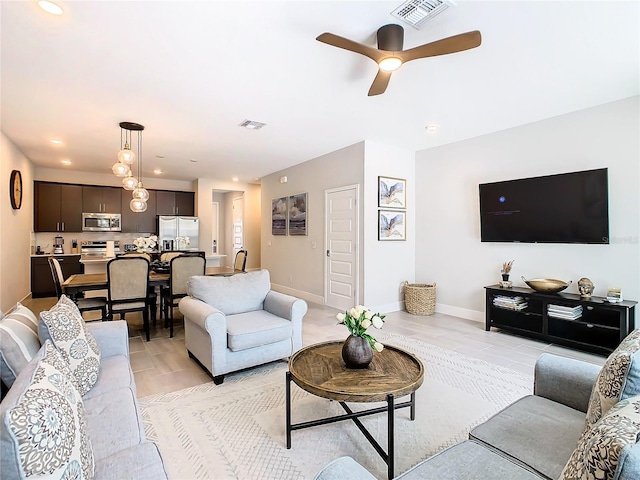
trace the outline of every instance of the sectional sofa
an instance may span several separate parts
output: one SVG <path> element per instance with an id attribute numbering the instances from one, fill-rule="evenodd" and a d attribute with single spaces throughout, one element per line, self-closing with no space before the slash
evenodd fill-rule
<path id="1" fill-rule="evenodd" d="M 557 480 L 597 479 L 616 480 L 640 480 L 640 361 L 640 330 L 635 330 L 620 345 L 601 369 L 593 364 L 544 353 L 535 364 L 534 394 L 520 399 L 471 431 L 468 440 L 450 447 L 420 463 L 396 478 L 404 480 Z M 376 479 L 367 470 L 350 457 L 341 457 L 324 467 L 316 476 L 316 480 L 369 480 Z"/>
<path id="2" fill-rule="evenodd" d="M 161 480 L 167 477 L 161 456 L 155 444 L 146 440 L 136 397 L 136 388 L 129 360 L 128 331 L 126 321 L 92 322 L 84 326 L 100 352 L 97 374 L 88 374 L 86 379 L 94 384 L 80 397 L 80 387 L 68 380 L 74 373 L 53 343 L 52 333 L 42 319 L 38 320 L 24 307 L 19 305 L 15 312 L 0 320 L 0 352 L 3 383 L 11 383 L 11 387 L 0 404 L 0 417 L 3 423 L 0 438 L 0 470 L 4 479 L 23 479 L 29 476 L 64 469 L 65 478 L 90 478 L 87 472 L 92 469 L 94 479 L 137 479 Z M 71 355 L 77 357 L 87 349 L 84 343 L 71 341 Z M 76 446 L 70 437 L 75 432 L 83 440 Z M 50 412 L 61 413 L 59 417 L 47 417 L 47 408 Z M 42 419 L 54 418 L 50 426 Z"/>

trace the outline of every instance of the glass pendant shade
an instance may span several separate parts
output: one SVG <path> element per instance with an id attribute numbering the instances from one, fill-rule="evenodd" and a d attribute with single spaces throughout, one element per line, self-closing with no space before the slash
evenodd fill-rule
<path id="1" fill-rule="evenodd" d="M 149 198 L 149 193 L 143 186 L 142 182 L 139 182 L 137 188 L 134 189 L 132 195 L 134 199 L 138 199 L 143 201 L 146 202 Z"/>
<path id="2" fill-rule="evenodd" d="M 130 201 L 130 208 L 133 212 L 137 213 L 141 213 L 146 211 L 147 209 L 147 205 L 146 201 L 145 201 L 135 198 Z"/>
<path id="3" fill-rule="evenodd" d="M 135 161 L 136 157 L 135 153 L 131 150 L 129 149 L 129 145 L 125 143 L 125 148 L 119 151 L 118 155 L 118 159 L 120 163 L 124 163 L 125 164 L 130 165 Z"/>
<path id="4" fill-rule="evenodd" d="M 138 183 L 137 179 L 131 175 L 131 171 L 128 176 L 124 177 L 122 181 L 122 185 L 125 190 L 127 190 L 131 191 L 135 189 Z"/>
<path id="5" fill-rule="evenodd" d="M 130 169 L 128 165 L 118 162 L 112 166 L 112 170 L 115 175 L 119 177 L 123 177 L 127 176 L 130 172 Z"/>

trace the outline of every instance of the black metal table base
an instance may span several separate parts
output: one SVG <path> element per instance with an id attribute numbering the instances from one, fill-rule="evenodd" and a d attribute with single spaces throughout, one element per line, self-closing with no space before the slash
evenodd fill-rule
<path id="1" fill-rule="evenodd" d="M 286 443 L 287 449 L 291 449 L 291 431 L 333 423 L 346 420 L 352 420 L 365 437 L 388 466 L 388 479 L 391 480 L 394 476 L 394 410 L 402 408 L 410 407 L 410 419 L 415 421 L 415 392 L 411 393 L 409 401 L 395 404 L 394 397 L 391 393 L 386 398 L 387 405 L 362 411 L 354 412 L 347 406 L 345 402 L 339 401 L 346 414 L 295 424 L 291 424 L 291 373 L 286 371 Z M 358 418 L 384 412 L 387 412 L 388 429 L 387 434 L 388 448 L 386 453 Z"/>

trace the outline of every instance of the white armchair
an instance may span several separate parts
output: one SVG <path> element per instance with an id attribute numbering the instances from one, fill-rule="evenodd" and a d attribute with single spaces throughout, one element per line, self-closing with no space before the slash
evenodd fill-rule
<path id="1" fill-rule="evenodd" d="M 185 330 L 185 343 L 189 354 L 208 370 L 216 384 L 222 384 L 225 374 L 288 357 L 302 347 L 302 320 L 307 311 L 307 303 L 303 300 L 271 290 L 270 278 L 267 269 L 227 277 L 215 276 L 192 276 L 189 281 L 189 295 L 179 301 L 179 309 L 184 316 Z"/>

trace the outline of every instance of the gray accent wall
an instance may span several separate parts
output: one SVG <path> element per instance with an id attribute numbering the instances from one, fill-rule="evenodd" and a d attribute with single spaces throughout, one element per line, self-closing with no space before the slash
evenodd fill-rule
<path id="1" fill-rule="evenodd" d="M 323 304 L 325 287 L 324 268 L 326 257 L 325 234 L 325 190 L 352 185 L 359 185 L 360 194 L 359 203 L 360 221 L 358 254 L 360 276 L 359 301 L 375 311 L 388 312 L 403 308 L 403 281 L 413 282 L 415 269 L 415 212 L 417 207 L 415 200 L 415 153 L 376 141 L 366 140 L 262 178 L 262 267 L 270 270 L 273 288 Z M 406 241 L 378 242 L 378 175 L 407 179 Z M 275 236 L 271 234 L 271 199 L 308 192 L 308 237 Z M 284 176 L 288 177 L 285 184 L 279 180 Z"/>

